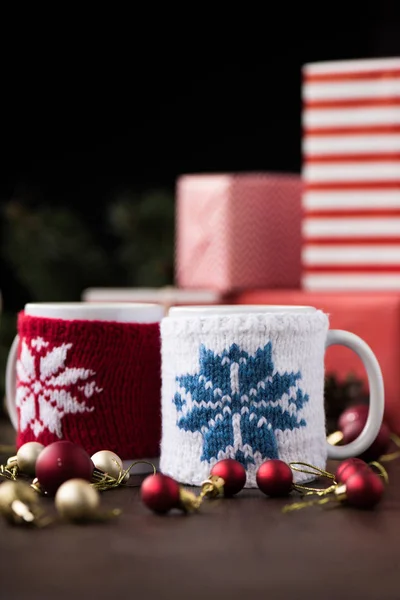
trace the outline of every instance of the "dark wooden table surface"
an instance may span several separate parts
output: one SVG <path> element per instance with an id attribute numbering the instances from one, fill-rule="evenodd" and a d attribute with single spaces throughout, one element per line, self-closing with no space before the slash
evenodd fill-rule
<path id="1" fill-rule="evenodd" d="M 287 514 L 280 511 L 287 501 L 268 499 L 256 490 L 247 490 L 233 499 L 223 499 L 205 503 L 200 514 L 185 516 L 178 513 L 163 517 L 152 514 L 140 503 L 137 486 L 102 493 L 103 508 L 121 507 L 123 515 L 109 523 L 80 526 L 59 525 L 40 530 L 17 529 L 0 520 L 0 600 L 105 600 L 162 598 L 175 599 L 289 599 L 400 600 L 400 458 L 388 465 L 390 480 L 384 500 L 374 511 L 360 511 L 348 508 L 329 508 L 314 507 Z M 2 444 L 14 441 L 11 429 L 3 424 L 0 428 Z M 50 500 L 46 500 L 49 511 L 53 508 Z"/>

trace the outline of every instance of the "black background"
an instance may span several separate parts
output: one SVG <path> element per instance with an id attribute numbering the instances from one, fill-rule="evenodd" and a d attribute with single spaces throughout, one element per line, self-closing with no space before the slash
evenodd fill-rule
<path id="1" fill-rule="evenodd" d="M 313 61 L 400 55 L 400 24 L 399 3 L 386 0 L 378 3 L 292 4 L 265 4 L 257 8 L 245 5 L 231 5 L 223 19 L 218 21 L 211 7 L 193 5 L 186 10 L 183 6 L 172 15 L 167 5 L 162 15 L 157 5 L 148 5 L 150 16 L 138 17 L 136 4 L 109 23 L 107 11 L 103 12 L 101 23 L 94 11 L 84 23 L 80 13 L 36 16 L 35 24 L 3 21 L 3 30 L 7 35 L 2 56 L 1 161 L 0 203 L 20 196 L 33 204 L 67 205 L 79 209 L 94 226 L 101 209 L 118 189 L 163 187 L 172 191 L 180 173 L 260 170 L 300 172 L 301 164 L 301 66 Z M 1 289 L 6 292 L 9 273 L 1 264 Z"/>

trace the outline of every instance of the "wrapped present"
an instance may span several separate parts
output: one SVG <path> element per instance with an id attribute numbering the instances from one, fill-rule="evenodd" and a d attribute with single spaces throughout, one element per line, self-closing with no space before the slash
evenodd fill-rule
<path id="1" fill-rule="evenodd" d="M 310 290 L 400 290 L 400 58 L 319 63 L 306 65 L 303 70 L 303 176 L 304 184 L 303 203 L 304 211 L 302 256 L 303 264 L 303 286 Z"/>
<path id="2" fill-rule="evenodd" d="M 314 306 L 330 314 L 330 329 L 344 329 L 354 333 L 364 339 L 376 355 L 382 370 L 385 388 L 385 417 L 393 431 L 400 435 L 400 378 L 399 374 L 400 356 L 400 294 L 376 292 L 355 292 L 351 293 L 339 292 L 330 293 L 299 291 L 272 290 L 251 291 L 236 295 L 233 299 L 235 303 L 243 304 L 300 305 Z M 325 363 L 327 372 L 335 375 L 343 382 L 350 373 L 366 382 L 366 375 L 361 362 L 357 355 L 342 346 L 333 346 L 327 351 Z"/>
<path id="3" fill-rule="evenodd" d="M 156 288 L 88 288 L 82 292 L 82 300 L 86 302 L 104 302 L 108 303 L 117 302 L 154 303 L 162 305 L 166 313 L 171 306 L 188 305 L 212 305 L 221 302 L 221 297 L 219 293 L 213 290 L 182 290 L 169 285 L 164 287 Z"/>
<path id="4" fill-rule="evenodd" d="M 176 277 L 178 285 L 183 288 L 208 288 L 224 292 L 260 287 L 295 287 L 300 285 L 301 269 L 301 181 L 298 175 L 261 173 L 257 174 L 215 175 L 188 175 L 180 177 L 177 183 L 177 228 L 176 251 Z"/>

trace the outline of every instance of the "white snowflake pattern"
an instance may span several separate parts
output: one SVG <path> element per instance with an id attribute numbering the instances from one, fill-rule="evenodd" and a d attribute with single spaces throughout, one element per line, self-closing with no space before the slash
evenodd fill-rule
<path id="1" fill-rule="evenodd" d="M 96 380 L 86 381 L 96 375 L 95 371 L 84 368 L 72 368 L 64 366 L 68 352 L 74 345 L 70 342 L 47 350 L 49 343 L 40 337 L 30 340 L 30 347 L 26 339 L 22 339 L 20 357 L 17 362 L 17 374 L 18 382 L 16 398 L 16 404 L 20 411 L 20 430 L 25 431 L 29 426 L 36 437 L 46 429 L 62 439 L 62 419 L 67 414 L 73 414 L 93 411 L 95 407 L 88 407 L 85 401 L 79 401 L 76 396 L 81 391 L 86 398 L 90 398 L 93 394 L 103 392 L 102 388 L 97 387 Z M 77 385 L 85 381 L 85 385 Z"/>

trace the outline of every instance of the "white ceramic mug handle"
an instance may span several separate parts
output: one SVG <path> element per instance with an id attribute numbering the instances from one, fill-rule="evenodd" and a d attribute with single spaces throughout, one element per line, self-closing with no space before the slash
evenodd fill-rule
<path id="1" fill-rule="evenodd" d="M 13 426 L 17 431 L 18 423 L 18 418 L 16 404 L 16 367 L 17 355 L 19 340 L 19 336 L 17 335 L 14 340 L 10 349 L 7 361 L 6 370 L 6 403 L 9 416 Z"/>
<path id="2" fill-rule="evenodd" d="M 382 422 L 384 411 L 384 387 L 382 373 L 378 362 L 375 355 L 366 342 L 356 335 L 347 331 L 341 330 L 329 330 L 326 343 L 326 348 L 332 345 L 340 344 L 354 351 L 361 359 L 365 367 L 369 383 L 370 397 L 369 411 L 367 421 L 363 430 L 357 439 L 348 444 L 341 446 L 334 446 L 328 443 L 328 456 L 329 458 L 342 460 L 354 456 L 358 456 L 368 448 L 376 438 Z"/>

